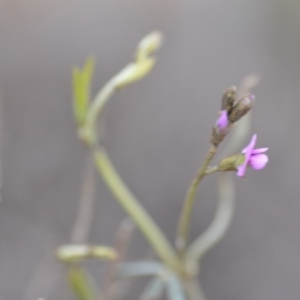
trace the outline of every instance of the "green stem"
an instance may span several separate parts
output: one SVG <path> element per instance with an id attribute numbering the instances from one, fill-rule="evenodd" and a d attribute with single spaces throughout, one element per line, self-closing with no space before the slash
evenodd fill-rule
<path id="1" fill-rule="evenodd" d="M 192 182 L 187 192 L 180 218 L 176 243 L 178 249 L 180 253 L 184 252 L 187 244 L 188 234 L 190 223 L 191 215 L 198 187 L 201 181 L 206 174 L 206 170 L 208 166 L 215 154 L 217 149 L 215 146 L 211 146 L 205 159 L 202 165 L 197 172 L 195 177 Z"/>
<path id="2" fill-rule="evenodd" d="M 219 186 L 219 201 L 217 211 L 211 225 L 207 228 L 205 232 L 200 235 L 190 246 L 187 250 L 186 255 L 189 266 L 188 269 L 192 267 L 212 248 L 223 238 L 229 227 L 231 223 L 234 212 L 234 208 L 235 192 L 233 180 L 231 174 L 221 174 Z"/>
<path id="3" fill-rule="evenodd" d="M 91 279 L 85 269 L 80 266 L 81 265 L 75 264 L 71 264 L 68 271 L 68 282 L 70 286 L 70 287 L 75 295 L 77 300 L 95 300 L 100 299 L 102 300 L 101 294 L 96 292 L 95 288 L 96 287 L 92 284 Z"/>
<path id="4" fill-rule="evenodd" d="M 87 115 L 86 123 L 84 128 L 84 132 L 87 136 L 89 146 L 90 145 L 94 145 L 97 143 L 96 128 L 97 120 L 106 103 L 107 103 L 115 91 L 115 84 L 114 79 L 113 77 L 110 81 L 105 84 L 105 85 L 99 92 L 96 96 L 94 101 L 91 104 L 88 112 Z"/>
<path id="5" fill-rule="evenodd" d="M 99 148 L 94 151 L 94 157 L 96 166 L 104 181 L 119 203 L 136 223 L 139 228 L 150 243 L 157 254 L 162 260 L 165 263 L 172 269 L 180 273 L 183 273 L 183 267 L 176 253 L 165 236 L 156 224 L 151 217 L 139 203 L 138 201 L 123 182 L 111 162 L 107 154 L 103 148 Z"/>
<path id="6" fill-rule="evenodd" d="M 211 174 L 219 171 L 218 168 L 218 166 L 208 167 L 210 166 L 208 166 L 205 172 L 205 175 L 210 175 Z"/>

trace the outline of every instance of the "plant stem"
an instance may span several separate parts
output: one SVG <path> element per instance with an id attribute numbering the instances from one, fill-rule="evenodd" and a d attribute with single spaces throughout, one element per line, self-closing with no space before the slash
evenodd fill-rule
<path id="1" fill-rule="evenodd" d="M 202 165 L 197 172 L 195 177 L 191 183 L 187 192 L 180 218 L 176 243 L 178 249 L 181 254 L 185 251 L 187 243 L 189 229 L 192 210 L 199 184 L 203 178 L 206 174 L 206 170 L 208 166 L 215 154 L 217 149 L 215 146 L 211 146 L 205 159 Z"/>
<path id="2" fill-rule="evenodd" d="M 93 145 L 97 144 L 96 127 L 98 117 L 102 110 L 104 109 L 105 105 L 111 97 L 115 91 L 115 85 L 114 78 L 113 78 L 105 84 L 105 85 L 99 92 L 96 96 L 94 101 L 91 103 L 87 116 L 85 128 L 85 133 L 89 135 L 90 142 L 88 144 Z"/>
<path id="3" fill-rule="evenodd" d="M 205 175 L 208 175 L 219 171 L 218 168 L 218 166 L 214 166 L 212 167 L 208 166 L 205 172 Z"/>
<path id="4" fill-rule="evenodd" d="M 200 284 L 197 280 L 197 278 L 193 279 L 192 279 L 186 282 L 185 285 L 186 290 L 189 300 L 206 300 L 206 298 L 202 290 L 202 288 Z"/>
<path id="5" fill-rule="evenodd" d="M 162 261 L 172 269 L 179 273 L 183 273 L 183 266 L 178 256 L 169 242 L 163 233 L 153 220 L 151 217 L 139 203 L 129 190 L 120 177 L 112 164 L 107 154 L 103 148 L 97 148 L 94 151 L 94 157 L 97 169 L 101 175 L 104 181 L 121 206 L 122 206 L 129 215 L 135 222 L 144 235 L 150 243 L 158 256 L 160 257 Z"/>
<path id="6" fill-rule="evenodd" d="M 70 286 L 70 287 L 78 300 L 95 300 L 100 299 L 102 300 L 101 294 L 96 292 L 95 288 L 91 281 L 91 279 L 88 275 L 87 271 L 78 264 L 72 264 L 69 266 L 68 275 L 68 282 Z"/>
<path id="7" fill-rule="evenodd" d="M 134 196 L 132 194 L 120 177 L 110 161 L 108 156 L 103 148 L 98 147 L 96 126 L 98 117 L 113 94 L 117 89 L 118 85 L 128 77 L 133 76 L 133 74 L 128 74 L 128 67 L 126 67 L 121 71 L 105 84 L 105 85 L 99 92 L 92 103 L 88 111 L 85 125 L 82 132 L 84 139 L 89 147 L 93 152 L 95 164 L 104 181 L 119 203 L 136 223 L 137 225 L 153 247 L 157 254 L 170 268 L 179 272 L 183 272 L 183 265 L 176 252 L 160 229 Z M 144 76 L 148 73 L 142 74 Z"/>
<path id="8" fill-rule="evenodd" d="M 193 267 L 194 264 L 197 264 L 200 259 L 212 248 L 221 240 L 227 231 L 231 223 L 234 212 L 234 202 L 235 198 L 234 193 L 235 193 L 233 180 L 231 174 L 221 174 L 219 186 L 219 201 L 217 211 L 211 225 L 207 228 L 205 232 L 200 235 L 190 246 L 187 250 L 186 256 L 189 266 L 188 268 Z"/>

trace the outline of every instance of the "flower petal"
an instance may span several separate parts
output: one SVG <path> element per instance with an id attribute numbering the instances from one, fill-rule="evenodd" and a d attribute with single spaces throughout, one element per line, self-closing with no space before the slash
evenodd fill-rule
<path id="1" fill-rule="evenodd" d="M 270 148 L 257 148 L 259 149 L 254 149 L 252 153 L 253 154 L 260 154 L 265 152 Z"/>
<path id="2" fill-rule="evenodd" d="M 267 155 L 263 154 L 259 154 L 251 156 L 250 161 L 249 159 L 249 164 L 253 169 L 258 170 L 263 169 L 265 167 L 269 160 Z"/>
<path id="3" fill-rule="evenodd" d="M 250 142 L 247 147 L 242 150 L 242 153 L 245 154 L 248 152 L 251 152 L 251 154 L 254 149 L 257 139 L 257 134 L 254 134 Z"/>
<path id="4" fill-rule="evenodd" d="M 242 152 L 244 155 L 245 153 L 245 159 L 242 165 L 238 166 L 237 176 L 241 177 L 245 176 L 246 169 L 251 157 L 252 153 L 254 149 L 257 138 L 257 136 L 258 135 L 254 134 L 249 144 Z"/>
<path id="5" fill-rule="evenodd" d="M 216 125 L 219 129 L 224 130 L 226 127 L 227 129 L 228 123 L 228 115 L 226 110 L 222 110 L 218 119 Z"/>
<path id="6" fill-rule="evenodd" d="M 240 177 L 244 177 L 246 172 L 247 165 L 244 163 L 242 165 L 238 166 L 237 176 Z"/>

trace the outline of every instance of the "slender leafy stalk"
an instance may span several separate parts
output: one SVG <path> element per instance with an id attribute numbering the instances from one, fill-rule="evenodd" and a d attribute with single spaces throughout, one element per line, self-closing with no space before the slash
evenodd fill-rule
<path id="1" fill-rule="evenodd" d="M 79 128 L 80 137 L 82 138 L 93 152 L 95 163 L 100 174 L 110 190 L 120 204 L 135 222 L 154 249 L 157 254 L 167 266 L 178 272 L 183 272 L 183 265 L 180 260 L 175 251 L 163 233 L 150 216 L 141 205 L 138 200 L 134 197 L 122 180 L 110 161 L 108 156 L 103 148 L 98 147 L 96 126 L 98 118 L 107 103 L 115 91 L 142 78 L 149 73 L 155 63 L 155 59 L 152 55 L 154 51 L 158 49 L 161 43 L 161 36 L 158 32 L 154 32 L 143 39 L 138 46 L 135 61 L 129 64 L 109 81 L 99 92 L 90 106 L 87 113 L 84 126 Z"/>

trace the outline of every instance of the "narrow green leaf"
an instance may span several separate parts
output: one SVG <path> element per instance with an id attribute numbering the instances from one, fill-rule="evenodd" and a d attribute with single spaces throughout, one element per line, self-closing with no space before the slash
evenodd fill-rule
<path id="1" fill-rule="evenodd" d="M 95 59 L 93 57 L 89 57 L 86 62 L 83 69 L 83 73 L 86 79 L 86 81 L 89 85 L 91 82 L 94 71 L 95 63 Z"/>
<path id="2" fill-rule="evenodd" d="M 140 300 L 156 300 L 160 298 L 163 292 L 165 283 L 164 279 L 160 277 L 155 277 L 151 279 L 144 290 L 140 298 Z"/>
<path id="3" fill-rule="evenodd" d="M 168 299 L 171 300 L 186 300 L 186 298 L 181 284 L 180 281 L 176 275 L 171 275 L 168 277 L 167 286 L 167 291 Z"/>
<path id="4" fill-rule="evenodd" d="M 65 262 L 75 262 L 83 260 L 90 258 L 92 258 L 104 260 L 116 260 L 116 259 L 118 255 L 115 249 L 105 246 L 92 246 L 83 244 L 71 245 L 63 245 L 58 248 L 56 252 L 56 255 L 59 260 Z"/>
<path id="5" fill-rule="evenodd" d="M 147 261 L 145 262 L 125 263 L 121 264 L 118 269 L 118 275 L 121 277 L 129 277 L 146 276 L 157 275 L 162 272 L 164 268 L 163 264 L 155 262 Z"/>
<path id="6" fill-rule="evenodd" d="M 73 69 L 73 96 L 73 110 L 75 119 L 78 124 L 82 124 L 84 120 L 85 116 L 85 111 L 86 102 L 85 104 L 86 99 L 83 98 L 82 92 L 81 75 L 81 71 L 76 67 L 74 68 Z"/>
<path id="7" fill-rule="evenodd" d="M 93 75 L 95 62 L 93 58 L 88 58 L 84 66 L 82 72 L 80 69 L 76 68 L 73 69 L 73 98 L 74 116 L 78 125 L 82 125 L 85 121 L 86 116 L 88 107 L 91 99 L 90 93 L 91 83 Z"/>

